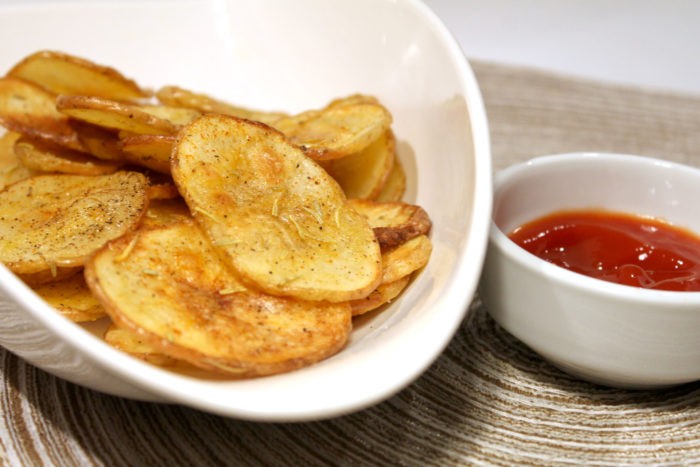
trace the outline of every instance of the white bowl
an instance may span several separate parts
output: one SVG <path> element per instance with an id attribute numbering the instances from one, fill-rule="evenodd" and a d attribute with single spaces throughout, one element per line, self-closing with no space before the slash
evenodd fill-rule
<path id="1" fill-rule="evenodd" d="M 137 399 L 180 403 L 224 415 L 248 419 L 281 421 L 318 419 L 357 410 L 383 400 L 409 384 L 429 366 L 448 343 L 465 314 L 477 285 L 486 249 L 492 196 L 490 150 L 485 112 L 475 78 L 460 49 L 438 18 L 422 3 L 412 0 L 197 1 L 180 1 L 37 3 L 0 7 L 0 69 L 7 70 L 22 57 L 39 49 L 60 50 L 114 67 L 144 86 L 157 87 L 174 84 L 250 107 L 293 112 L 321 107 L 333 98 L 359 92 L 377 95 L 393 114 L 399 155 L 408 173 L 407 201 L 422 205 L 432 217 L 434 250 L 430 263 L 399 300 L 381 313 L 360 320 L 346 348 L 330 359 L 297 372 L 243 381 L 206 381 L 161 370 L 112 349 L 99 338 L 101 327 L 78 327 L 59 316 L 6 269 L 0 267 L 0 345 L 56 376 L 100 391 Z"/>
<path id="2" fill-rule="evenodd" d="M 561 209 L 597 208 L 655 217 L 700 234 L 700 170 L 662 160 L 626 155 L 583 153 L 541 157 L 509 168 L 496 175 L 493 220 L 480 291 L 489 312 L 501 326 L 541 355 L 566 371 L 590 381 L 619 387 L 650 388 L 700 380 L 700 292 L 658 291 L 621 285 L 578 274 L 547 262 L 524 250 L 506 236 L 514 227 Z"/>

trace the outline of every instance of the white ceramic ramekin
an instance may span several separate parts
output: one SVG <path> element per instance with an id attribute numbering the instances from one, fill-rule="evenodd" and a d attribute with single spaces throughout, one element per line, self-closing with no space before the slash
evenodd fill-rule
<path id="1" fill-rule="evenodd" d="M 587 380 L 608 385 L 633 388 L 650 388 L 700 380 L 700 293 L 650 290 L 611 283 L 578 274 L 546 262 L 516 245 L 507 236 L 515 227 L 546 214 L 563 209 L 596 208 L 659 218 L 700 234 L 700 170 L 666 161 L 638 156 L 592 153 L 578 153 L 541 157 L 509 168 L 499 173 L 495 180 L 494 210 L 488 250 L 479 290 L 490 313 L 499 324 L 545 358 L 566 371 Z"/>

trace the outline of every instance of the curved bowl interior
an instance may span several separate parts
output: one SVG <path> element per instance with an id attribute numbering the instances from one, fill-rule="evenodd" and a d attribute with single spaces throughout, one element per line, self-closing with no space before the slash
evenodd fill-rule
<path id="1" fill-rule="evenodd" d="M 1 304 L 8 314 L 0 324 L 0 344 L 38 366 L 79 384 L 122 396 L 178 402 L 229 416 L 261 420 L 309 420 L 355 411 L 387 398 L 419 376 L 442 351 L 463 318 L 477 284 L 486 247 L 491 205 L 491 169 L 487 122 L 477 83 L 460 49 L 438 19 L 421 2 L 384 0 L 218 1 L 178 1 L 42 3 L 2 7 L 0 17 L 0 68 L 7 70 L 22 57 L 39 49 L 60 50 L 112 66 L 144 86 L 153 88 L 173 84 L 248 107 L 292 112 L 321 107 L 334 98 L 359 92 L 376 95 L 392 111 L 399 158 L 407 171 L 408 187 L 404 200 L 424 206 L 435 224 L 431 236 L 435 248 L 430 263 L 399 300 L 382 312 L 358 320 L 347 348 L 330 359 L 304 370 L 276 376 L 240 381 L 208 381 L 164 371 L 121 354 L 103 343 L 92 330 L 66 322 L 5 270 L 0 270 Z"/>

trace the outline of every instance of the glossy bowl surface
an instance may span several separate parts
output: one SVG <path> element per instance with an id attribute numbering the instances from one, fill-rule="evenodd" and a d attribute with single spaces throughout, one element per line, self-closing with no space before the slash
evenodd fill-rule
<path id="1" fill-rule="evenodd" d="M 577 153 L 541 157 L 505 169 L 496 176 L 492 227 L 480 290 L 489 312 L 500 325 L 541 355 L 566 371 L 594 382 L 620 387 L 647 388 L 672 385 L 700 379 L 700 292 L 675 292 L 651 290 L 621 285 L 584 276 L 546 262 L 516 245 L 506 235 L 516 227 L 544 215 L 564 209 L 601 209 L 658 218 L 700 234 L 700 169 L 651 158 L 617 154 Z"/>
<path id="2" fill-rule="evenodd" d="M 399 156 L 409 177 L 405 200 L 423 206 L 434 220 L 432 261 L 402 296 L 382 312 L 359 319 L 346 349 L 318 365 L 288 374 L 242 381 L 203 380 L 158 369 L 114 350 L 99 338 L 105 323 L 82 327 L 64 320 L 4 268 L 0 267 L 0 344 L 30 362 L 62 378 L 110 394 L 146 400 L 180 403 L 227 416 L 249 419 L 283 421 L 318 419 L 355 411 L 387 398 L 417 378 L 443 350 L 462 321 L 477 285 L 487 244 L 492 192 L 489 135 L 482 98 L 470 67 L 448 30 L 424 4 L 411 0 L 302 0 L 291 2 L 265 0 L 42 2 L 0 5 L 0 69 L 7 70 L 24 56 L 41 49 L 60 50 L 111 66 L 146 87 L 176 85 L 252 108 L 296 112 L 321 107 L 334 98 L 360 92 L 376 95 L 392 112 Z"/>

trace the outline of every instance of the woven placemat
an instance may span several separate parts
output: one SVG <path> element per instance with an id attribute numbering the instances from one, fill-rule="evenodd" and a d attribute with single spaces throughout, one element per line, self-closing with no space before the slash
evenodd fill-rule
<path id="1" fill-rule="evenodd" d="M 7 465 L 407 465 L 495 464 L 500 465 L 623 465 L 674 465 L 700 463 L 700 382 L 659 391 L 624 391 L 583 383 L 552 367 L 494 323 L 476 296 L 465 321 L 446 351 L 419 380 L 386 402 L 354 414 L 320 422 L 287 424 L 254 423 L 223 418 L 180 406 L 143 403 L 108 396 L 59 380 L 29 365 L 5 351 L 0 351 L 2 382 L 0 389 L 0 456 Z M 700 97 L 600 84 L 542 72 L 485 63 L 473 63 L 489 115 L 496 170 L 536 155 L 573 151 L 607 151 L 644 154 L 700 166 Z"/>

